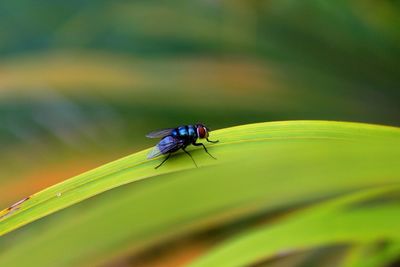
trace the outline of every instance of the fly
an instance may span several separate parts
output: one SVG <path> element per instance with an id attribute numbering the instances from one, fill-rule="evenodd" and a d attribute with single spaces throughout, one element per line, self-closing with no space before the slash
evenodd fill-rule
<path id="1" fill-rule="evenodd" d="M 195 146 L 202 146 L 207 154 L 216 160 L 216 158 L 209 153 L 206 147 L 203 143 L 196 143 L 197 139 L 205 139 L 211 143 L 216 143 L 220 141 L 212 141 L 208 139 L 210 130 L 209 128 L 202 124 L 192 125 L 180 126 L 176 128 L 170 128 L 152 132 L 146 135 L 146 137 L 153 138 L 161 138 L 161 140 L 147 156 L 148 159 L 154 158 L 161 155 L 168 155 L 158 166 L 155 167 L 156 170 L 158 168 L 169 159 L 172 153 L 177 151 L 181 149 L 190 156 L 196 167 L 198 167 L 192 156 L 185 148 L 191 144 Z"/>

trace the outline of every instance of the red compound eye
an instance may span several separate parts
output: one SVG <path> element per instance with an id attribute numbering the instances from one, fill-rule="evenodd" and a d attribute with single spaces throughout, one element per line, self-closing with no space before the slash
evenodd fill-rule
<path id="1" fill-rule="evenodd" d="M 203 127 L 198 127 L 197 129 L 198 137 L 201 138 L 205 138 L 206 136 L 206 129 Z"/>

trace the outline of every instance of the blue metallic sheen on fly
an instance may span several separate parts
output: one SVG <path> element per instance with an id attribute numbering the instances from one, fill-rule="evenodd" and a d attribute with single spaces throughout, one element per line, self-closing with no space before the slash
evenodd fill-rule
<path id="1" fill-rule="evenodd" d="M 180 126 L 176 128 L 170 128 L 152 132 L 145 136 L 152 138 L 161 138 L 160 142 L 156 145 L 154 149 L 148 154 L 148 159 L 167 154 L 167 156 L 159 165 L 155 167 L 156 169 L 161 166 L 164 162 L 168 160 L 171 154 L 181 149 L 190 156 L 197 168 L 197 165 L 189 152 L 184 149 L 191 144 L 195 146 L 202 146 L 207 154 L 208 154 L 215 159 L 208 151 L 206 147 L 203 143 L 196 143 L 197 139 L 205 139 L 211 143 L 216 143 L 219 141 L 212 141 L 208 139 L 209 133 L 209 128 L 202 124 L 197 124 L 193 125 Z"/>

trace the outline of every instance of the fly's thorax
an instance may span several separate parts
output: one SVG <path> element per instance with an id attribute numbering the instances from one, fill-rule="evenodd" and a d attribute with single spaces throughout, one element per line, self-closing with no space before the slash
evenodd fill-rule
<path id="1" fill-rule="evenodd" d="M 198 135 L 197 137 L 197 131 L 195 127 L 196 126 L 190 125 L 187 126 L 189 135 L 192 138 L 197 139 Z"/>
<path id="2" fill-rule="evenodd" d="M 181 126 L 176 129 L 177 135 L 179 138 L 186 139 L 197 139 L 197 131 L 195 127 L 196 126 L 191 125 L 187 125 L 185 126 Z"/>
<path id="3" fill-rule="evenodd" d="M 178 133 L 179 137 L 180 137 L 184 138 L 189 136 L 189 132 L 187 126 L 181 126 L 177 128 Z"/>

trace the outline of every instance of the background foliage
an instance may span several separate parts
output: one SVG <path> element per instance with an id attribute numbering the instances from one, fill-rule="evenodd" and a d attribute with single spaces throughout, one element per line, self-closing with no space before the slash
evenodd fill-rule
<path id="1" fill-rule="evenodd" d="M 145 134 L 154 129 L 202 121 L 214 129 L 248 123 L 283 120 L 312 119 L 358 121 L 398 126 L 400 114 L 399 68 L 400 48 L 400 5 L 398 1 L 346 0 L 328 1 L 317 0 L 219 1 L 203 0 L 183 1 L 54 1 L 2 0 L 0 4 L 0 159 L 0 205 L 5 208 L 24 197 L 72 176 L 153 145 L 154 141 L 143 138 Z M 133 216 L 123 212 L 134 204 L 120 195 L 143 194 L 163 189 L 140 189 L 154 184 L 154 188 L 162 188 L 162 182 L 151 180 L 113 190 L 4 236 L 0 240 L 0 260 L 14 257 L 34 262 L 34 258 L 47 260 L 42 266 L 58 261 L 58 266 L 99 264 L 127 266 L 135 264 L 154 266 L 163 262 L 172 266 L 195 259 L 235 231 L 251 228 L 261 222 L 246 217 L 224 218 L 217 228 L 206 224 L 186 234 L 138 245 L 130 232 L 121 232 L 125 246 L 109 243 L 98 234 L 102 230 L 100 222 L 117 227 L 120 222 Z M 377 266 L 398 260 L 399 241 L 369 240 L 361 245 L 337 244 L 283 254 L 267 263 L 271 266 L 291 266 L 298 264 L 321 266 L 321 261 L 336 264 L 337 259 L 343 259 L 340 266 Z M 68 253 L 55 259 L 47 256 L 57 251 L 57 239 L 87 245 L 84 255 Z M 24 242 L 31 242 L 48 253 L 33 254 L 26 250 L 23 258 L 17 248 Z M 82 225 L 99 225 L 92 237 L 82 235 L 86 228 Z M 270 221 L 291 209 L 286 207 L 262 218 Z M 102 212 L 107 206 L 121 216 L 104 216 Z M 155 214 L 162 213 L 162 207 L 156 205 L 151 208 Z M 51 239 L 37 239 L 45 232 Z M 182 205 L 178 199 L 172 199 L 176 206 Z M 363 263 L 364 255 L 368 255 L 369 263 Z M 90 239 L 98 237 L 95 247 Z M 291 159 L 283 157 L 282 163 Z M 108 232 L 102 237 L 114 235 Z M 195 185 L 189 180 L 187 186 Z"/>

